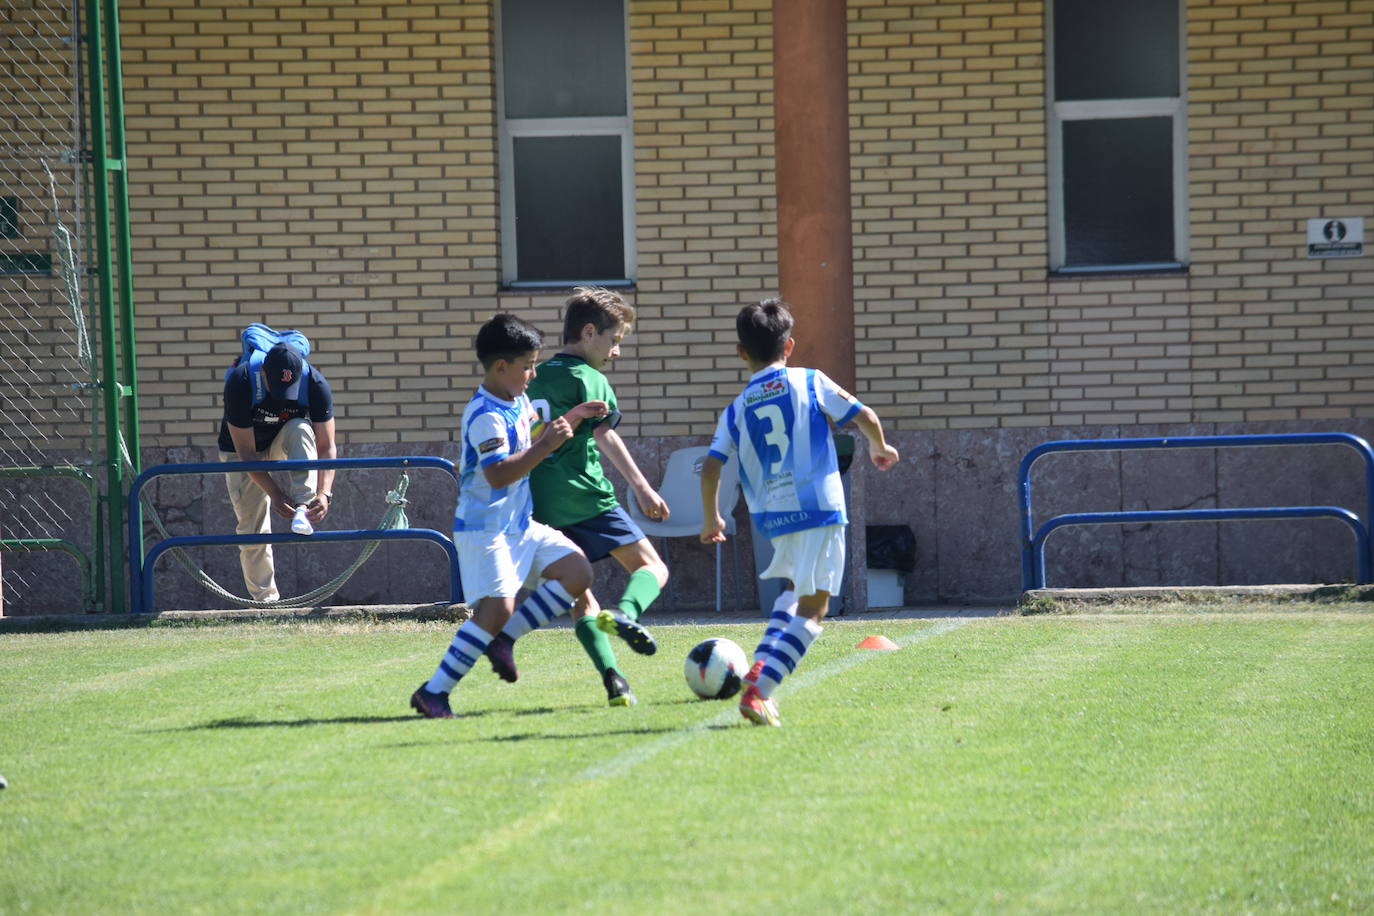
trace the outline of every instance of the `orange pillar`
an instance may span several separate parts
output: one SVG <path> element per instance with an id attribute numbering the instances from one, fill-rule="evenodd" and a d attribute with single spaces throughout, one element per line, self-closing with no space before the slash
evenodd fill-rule
<path id="1" fill-rule="evenodd" d="M 775 149 L 780 294 L 792 306 L 797 322 L 797 344 L 790 363 L 820 369 L 843 386 L 853 391 L 855 378 L 852 241 L 849 169 L 846 0 L 773 0 Z"/>

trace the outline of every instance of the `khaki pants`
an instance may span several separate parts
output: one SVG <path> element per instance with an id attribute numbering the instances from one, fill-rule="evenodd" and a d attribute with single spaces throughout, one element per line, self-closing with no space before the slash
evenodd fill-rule
<path id="1" fill-rule="evenodd" d="M 226 474 L 228 492 L 237 520 L 236 534 L 271 533 L 271 506 L 269 496 L 244 472 L 231 472 Z M 251 598 L 266 601 L 278 600 L 280 596 L 275 582 L 273 554 L 271 545 L 246 545 L 240 547 L 240 558 L 245 584 Z M 294 419 L 287 422 L 273 440 L 264 456 L 265 460 L 310 460 L 318 457 L 313 425 L 306 419 Z M 289 471 L 290 483 L 288 495 L 292 502 L 298 505 L 309 502 L 316 494 L 317 470 Z M 221 452 L 221 461 L 238 461 L 237 454 Z"/>

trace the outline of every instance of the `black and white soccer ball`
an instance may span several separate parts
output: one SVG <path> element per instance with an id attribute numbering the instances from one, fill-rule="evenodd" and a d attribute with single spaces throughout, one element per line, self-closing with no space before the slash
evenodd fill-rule
<path id="1" fill-rule="evenodd" d="M 686 680 L 693 692 L 703 699 L 727 699 L 736 695 L 740 690 L 750 666 L 744 651 L 734 642 L 725 638 L 711 638 L 701 642 L 690 651 L 685 661 L 684 671 Z"/>

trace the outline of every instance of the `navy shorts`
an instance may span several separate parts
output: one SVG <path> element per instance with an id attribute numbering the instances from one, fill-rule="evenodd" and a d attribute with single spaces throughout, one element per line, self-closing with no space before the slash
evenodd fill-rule
<path id="1" fill-rule="evenodd" d="M 618 506 L 590 519 L 558 529 L 576 544 L 592 563 L 605 558 L 616 548 L 634 543 L 647 537 L 624 509 Z"/>

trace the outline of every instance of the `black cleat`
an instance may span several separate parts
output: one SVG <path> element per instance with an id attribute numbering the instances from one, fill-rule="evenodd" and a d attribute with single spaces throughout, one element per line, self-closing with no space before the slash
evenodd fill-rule
<path id="1" fill-rule="evenodd" d="M 513 655 L 514 639 L 503 633 L 498 633 L 491 641 L 486 652 L 495 673 L 504 681 L 514 683 L 518 678 L 518 672 Z"/>
<path id="2" fill-rule="evenodd" d="M 599 612 L 596 626 L 603 632 L 616 635 L 626 642 L 633 651 L 642 655 L 650 656 L 656 653 L 658 647 L 649 631 L 619 610 L 604 609 Z"/>
<path id="3" fill-rule="evenodd" d="M 426 718 L 439 719 L 456 718 L 449 705 L 449 694 L 429 692 L 423 683 L 412 695 L 410 702 L 411 707 L 417 712 Z"/>
<path id="4" fill-rule="evenodd" d="M 603 681 L 606 687 L 609 705 L 615 707 L 631 706 L 636 705 L 637 701 L 630 687 L 623 677 L 614 668 L 608 668 L 603 675 Z"/>

